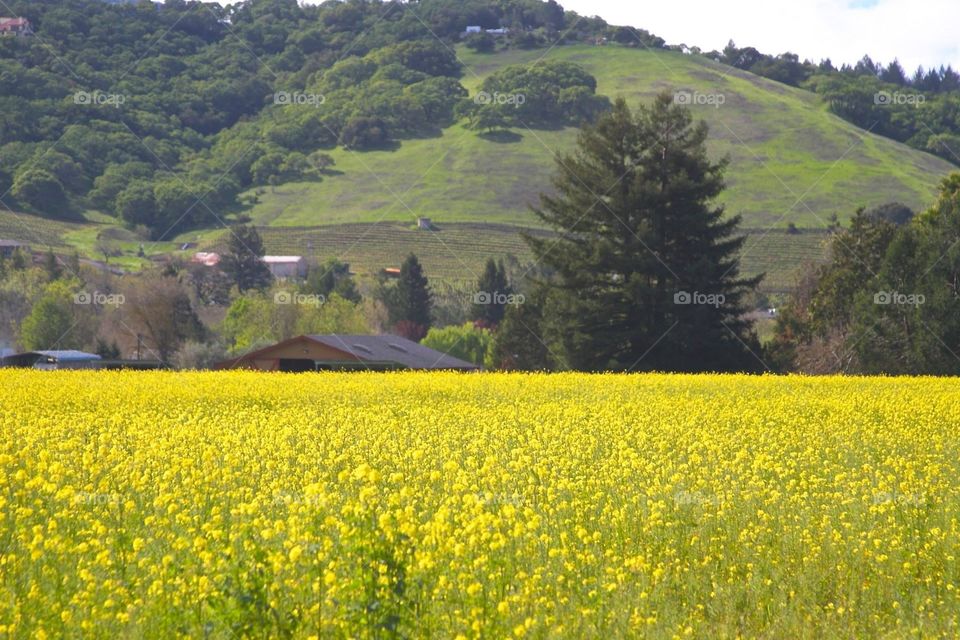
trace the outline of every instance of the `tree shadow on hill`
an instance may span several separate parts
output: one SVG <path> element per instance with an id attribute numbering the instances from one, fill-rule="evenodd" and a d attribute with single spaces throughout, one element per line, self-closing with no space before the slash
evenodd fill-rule
<path id="1" fill-rule="evenodd" d="M 500 144 L 512 144 L 520 142 L 523 140 L 523 136 L 520 134 L 510 130 L 496 130 L 492 131 L 489 131 L 478 134 L 479 137 L 488 141 Z"/>
<path id="2" fill-rule="evenodd" d="M 391 139 L 389 140 L 380 142 L 376 144 L 372 144 L 361 146 L 344 146 L 345 149 L 352 152 L 366 153 L 371 152 L 394 152 L 400 149 L 401 145 L 401 141 L 396 139 Z"/>
<path id="3" fill-rule="evenodd" d="M 438 126 L 429 126 L 431 127 L 426 127 L 403 136 L 404 139 L 419 140 L 434 139 L 443 137 L 444 133 L 443 129 Z"/>

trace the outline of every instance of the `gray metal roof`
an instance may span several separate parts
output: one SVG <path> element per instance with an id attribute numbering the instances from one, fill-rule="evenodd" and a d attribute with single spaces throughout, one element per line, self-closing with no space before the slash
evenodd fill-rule
<path id="1" fill-rule="evenodd" d="M 457 369 L 478 370 L 479 366 L 435 350 L 401 337 L 389 335 L 309 335 L 308 338 L 352 355 L 363 361 L 372 362 L 393 362 L 412 369 Z"/>
<path id="2" fill-rule="evenodd" d="M 47 350 L 41 351 L 28 352 L 28 354 L 39 354 L 56 360 L 59 362 L 78 361 L 93 360 L 100 360 L 102 356 L 75 350 Z"/>

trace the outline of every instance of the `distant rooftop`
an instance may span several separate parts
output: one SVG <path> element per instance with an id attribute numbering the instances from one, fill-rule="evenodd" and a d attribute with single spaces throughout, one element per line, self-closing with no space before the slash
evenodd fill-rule
<path id="1" fill-rule="evenodd" d="M 307 338 L 348 353 L 364 361 L 396 362 L 412 369 L 479 369 L 474 363 L 467 362 L 404 338 L 391 335 L 308 335 Z"/>
<path id="2" fill-rule="evenodd" d="M 45 350 L 29 352 L 27 353 L 38 354 L 55 359 L 59 362 L 93 360 L 100 360 L 102 356 L 76 350 Z"/>
<path id="3" fill-rule="evenodd" d="M 265 256 L 261 259 L 267 263 L 280 263 L 299 262 L 305 259 L 303 256 Z"/>

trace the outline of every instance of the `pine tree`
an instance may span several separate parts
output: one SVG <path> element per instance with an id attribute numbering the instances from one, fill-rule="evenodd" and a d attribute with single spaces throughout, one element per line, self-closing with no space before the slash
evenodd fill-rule
<path id="1" fill-rule="evenodd" d="M 271 284 L 272 276 L 266 264 L 262 261 L 265 251 L 261 237 L 254 227 L 245 225 L 239 225 L 232 228 L 228 243 L 228 250 L 221 260 L 221 267 L 230 277 L 237 286 L 240 293 L 253 289 L 265 289 Z"/>
<path id="2" fill-rule="evenodd" d="M 411 253 L 401 265 L 399 280 L 388 298 L 388 307 L 391 321 L 396 331 L 408 338 L 418 341 L 425 336 L 431 325 L 432 294 L 420 263 L 416 256 Z"/>
<path id="3" fill-rule="evenodd" d="M 483 273 L 478 280 L 478 287 L 477 292 L 474 296 L 470 314 L 470 319 L 488 328 L 496 327 L 504 318 L 508 296 L 512 295 L 512 290 L 509 285 L 505 267 L 503 261 L 496 262 L 493 258 L 489 258 L 487 262 Z"/>
<path id="4" fill-rule="evenodd" d="M 491 357 L 493 367 L 505 370 L 540 371 L 549 370 L 563 364 L 553 362 L 549 350 L 540 337 L 542 317 L 542 295 L 546 292 L 541 289 L 536 289 L 525 303 L 508 307 L 502 321 L 495 334 Z"/>
<path id="5" fill-rule="evenodd" d="M 570 368 L 582 369 L 714 371 L 757 370 L 759 345 L 745 316 L 744 298 L 761 280 L 740 278 L 737 254 L 745 239 L 735 235 L 740 216 L 724 217 L 723 207 L 711 204 L 724 188 L 723 173 L 728 161 L 710 162 L 706 154 L 706 123 L 693 124 L 689 110 L 673 103 L 672 96 L 665 92 L 634 115 L 622 99 L 595 125 L 582 131 L 576 151 L 558 159 L 557 196 L 542 196 L 537 216 L 560 233 L 560 239 L 526 237 L 538 260 L 553 268 L 558 276 L 543 285 L 550 290 L 543 312 L 544 337 Z"/>

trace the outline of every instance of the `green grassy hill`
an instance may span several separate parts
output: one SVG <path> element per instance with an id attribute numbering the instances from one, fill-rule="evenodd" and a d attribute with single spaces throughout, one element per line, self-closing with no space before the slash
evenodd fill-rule
<path id="1" fill-rule="evenodd" d="M 508 64 L 529 64 L 543 58 L 579 62 L 599 80 L 598 92 L 614 98 L 623 96 L 633 105 L 648 102 L 660 90 L 681 91 L 724 96 L 722 106 L 693 105 L 694 115 L 707 121 L 711 128 L 710 153 L 716 158 L 729 155 L 728 188 L 722 199 L 729 213 L 742 214 L 749 238 L 743 253 L 744 272 L 769 274 L 763 288 L 779 292 L 792 286 L 798 265 L 823 258 L 823 231 L 832 213 L 846 220 L 857 208 L 898 200 L 918 210 L 932 203 L 939 180 L 956 167 L 940 159 L 864 131 L 830 114 L 818 96 L 695 56 L 671 52 L 579 45 L 540 50 L 477 54 L 462 48 L 459 52 L 467 71 L 463 82 L 473 93 L 486 75 Z M 537 221 L 530 209 L 542 191 L 549 190 L 555 154 L 573 148 L 577 130 L 518 130 L 491 140 L 456 124 L 436 137 L 404 141 L 396 150 L 368 152 L 333 151 L 337 171 L 320 182 L 287 183 L 267 190 L 247 213 L 263 230 L 268 251 L 343 258 L 363 273 L 398 264 L 410 250 L 421 256 L 430 275 L 455 280 L 473 280 L 487 256 L 512 254 L 523 260 L 531 258 L 518 234 L 520 228 L 536 227 Z M 140 241 L 112 228 L 108 217 L 95 214 L 87 225 L 50 222 L 0 211 L 0 235 L 63 248 L 75 247 L 89 257 L 97 257 L 97 236 L 107 231 L 122 254 L 115 262 L 129 269 L 148 262 L 135 258 Z M 181 235 L 172 242 L 144 243 L 148 258 L 177 252 L 179 242 L 198 242 L 201 247 L 216 245 L 225 234 L 220 224 Z M 413 230 L 416 216 L 430 216 L 438 226 L 436 233 Z M 785 232 L 790 223 L 805 231 L 799 235 Z"/>
<path id="2" fill-rule="evenodd" d="M 956 168 L 945 161 L 860 129 L 831 114 L 818 96 L 695 56 L 669 52 L 580 45 L 543 50 L 477 54 L 463 49 L 459 52 L 467 70 L 464 83 L 473 93 L 485 77 L 502 66 L 549 58 L 577 62 L 597 77 L 599 93 L 640 105 L 664 89 L 724 96 L 720 106 L 692 105 L 696 117 L 706 120 L 711 129 L 710 152 L 715 157 L 729 156 L 728 187 L 722 199 L 729 213 L 742 214 L 749 239 L 742 254 L 745 273 L 768 273 L 763 288 L 774 292 L 791 288 L 799 265 L 823 258 L 823 232 L 832 213 L 844 221 L 858 209 L 897 200 L 919 210 L 932 203 L 940 179 Z M 395 264 L 409 251 L 415 251 L 435 277 L 472 279 L 487 255 L 509 253 L 526 260 L 530 257 L 513 226 L 534 227 L 539 223 L 530 210 L 543 190 L 549 190 L 555 153 L 571 149 L 577 137 L 574 129 L 551 131 L 518 129 L 502 139 L 490 140 L 457 124 L 435 138 L 406 141 L 396 150 L 369 152 L 334 151 L 338 174 L 317 183 L 288 183 L 263 194 L 249 213 L 256 223 L 268 228 L 264 236 L 269 249 L 340 256 L 364 272 Z M 442 229 L 432 234 L 410 229 L 416 216 L 430 216 Z M 790 222 L 807 232 L 794 235 L 784 233 Z"/>
<path id="3" fill-rule="evenodd" d="M 802 228 L 824 228 L 832 212 L 844 219 L 860 207 L 897 200 L 918 209 L 931 203 L 938 181 L 954 167 L 943 160 L 862 130 L 829 113 L 818 96 L 695 56 L 671 52 L 651 52 L 627 48 L 578 45 L 548 50 L 516 51 L 487 55 L 460 50 L 467 69 L 464 84 L 473 91 L 484 77 L 504 65 L 533 62 L 543 57 L 578 62 L 599 79 L 598 92 L 613 97 L 624 97 L 633 105 L 648 101 L 661 90 L 722 94 L 726 102 L 719 106 L 693 105 L 694 115 L 707 121 L 711 128 L 710 152 L 716 157 L 729 155 L 728 189 L 723 198 L 729 212 L 743 214 L 745 226 L 753 228 L 785 228 L 791 222 Z M 508 140 L 492 141 L 457 125 L 435 138 L 406 141 L 395 151 L 357 153 L 338 149 L 333 155 L 342 174 L 318 183 L 286 184 L 263 196 L 250 215 L 260 224 L 275 226 L 314 226 L 352 222 L 409 221 L 421 214 L 442 222 L 473 222 L 530 225 L 537 223 L 529 210 L 540 192 L 550 188 L 554 153 L 572 148 L 577 131 L 516 130 Z"/>

